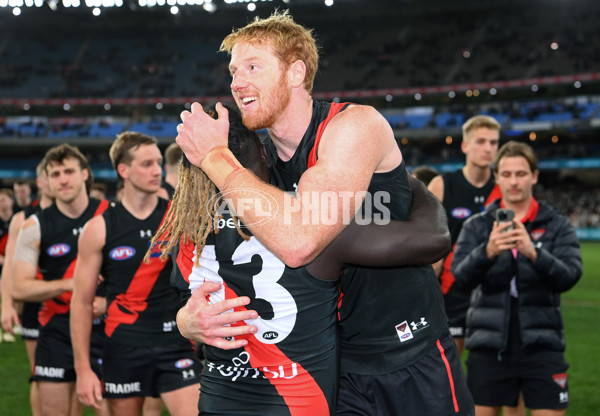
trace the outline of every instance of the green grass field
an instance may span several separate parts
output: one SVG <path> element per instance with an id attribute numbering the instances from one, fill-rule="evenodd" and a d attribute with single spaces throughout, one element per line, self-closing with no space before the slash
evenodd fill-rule
<path id="1" fill-rule="evenodd" d="M 567 412 L 570 416 L 597 416 L 600 412 L 600 395 L 598 391 L 600 384 L 600 360 L 598 356 L 600 340 L 600 243 L 582 243 L 584 271 L 581 281 L 570 291 L 563 295 L 562 301 L 567 341 L 566 359 L 570 364 L 568 375 L 570 406 Z M 21 340 L 14 343 L 0 343 L 0 416 L 23 416 L 30 415 L 28 396 L 29 387 L 28 380 L 29 369 L 24 346 Z M 86 408 L 85 415 L 93 415 L 90 410 Z"/>

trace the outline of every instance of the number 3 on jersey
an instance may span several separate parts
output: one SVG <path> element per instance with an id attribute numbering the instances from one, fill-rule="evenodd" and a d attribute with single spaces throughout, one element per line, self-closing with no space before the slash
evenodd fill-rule
<path id="1" fill-rule="evenodd" d="M 247 307 L 252 310 L 253 303 L 267 302 L 272 313 L 265 314 L 261 313 L 262 308 L 257 308 L 259 312 L 259 318 L 254 320 L 247 320 L 248 324 L 257 326 L 258 330 L 255 336 L 260 342 L 267 344 L 275 344 L 281 342 L 291 333 L 296 321 L 297 307 L 293 296 L 279 282 L 285 271 L 285 264 L 259 242 L 255 237 L 251 237 L 249 241 L 244 241 L 237 247 L 232 256 L 233 269 L 247 269 L 253 269 L 252 264 L 261 263 L 258 273 L 252 272 L 252 287 L 249 291 L 254 291 L 256 300 Z M 240 277 L 247 282 L 249 274 L 235 272 L 231 273 Z M 228 266 L 221 265 L 220 274 L 224 276 L 229 273 L 223 269 Z"/>

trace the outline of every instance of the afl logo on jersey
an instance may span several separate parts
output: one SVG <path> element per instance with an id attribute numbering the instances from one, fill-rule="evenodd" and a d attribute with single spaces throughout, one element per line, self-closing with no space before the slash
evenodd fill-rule
<path id="1" fill-rule="evenodd" d="M 471 211 L 467 208 L 461 207 L 456 207 L 458 208 L 454 208 L 451 212 L 452 217 L 459 219 L 463 219 L 467 218 L 471 215 Z"/>
<path id="2" fill-rule="evenodd" d="M 270 340 L 276 339 L 279 336 L 277 332 L 273 331 L 269 331 L 267 332 L 266 332 L 262 335 L 263 339 Z"/>
<path id="3" fill-rule="evenodd" d="M 181 359 L 177 361 L 176 360 L 175 366 L 176 368 L 181 369 L 187 368 L 193 365 L 193 363 L 192 359 L 186 358 L 185 359 Z"/>
<path id="4" fill-rule="evenodd" d="M 47 251 L 48 255 L 52 256 L 53 257 L 61 257 L 69 253 L 71 249 L 69 245 L 64 243 L 56 243 L 48 248 Z"/>
<path id="5" fill-rule="evenodd" d="M 126 260 L 134 256 L 136 252 L 134 248 L 127 246 L 120 246 L 113 249 L 109 252 L 109 256 L 114 260 Z"/>

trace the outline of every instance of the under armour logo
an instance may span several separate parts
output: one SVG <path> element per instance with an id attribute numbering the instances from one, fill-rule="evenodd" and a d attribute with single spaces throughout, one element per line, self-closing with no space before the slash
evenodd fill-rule
<path id="1" fill-rule="evenodd" d="M 80 227 L 78 228 L 73 228 L 72 231 L 73 235 L 76 236 L 80 234 L 82 232 L 83 228 L 84 227 Z"/>
<path id="2" fill-rule="evenodd" d="M 420 321 L 418 322 L 412 321 L 410 325 L 411 325 L 413 331 L 415 331 L 420 327 L 422 328 L 428 326 L 428 322 L 425 319 L 425 317 L 421 317 Z"/>
<path id="3" fill-rule="evenodd" d="M 562 403 L 567 403 L 569 401 L 568 398 L 568 392 L 560 392 L 559 395 L 559 402 Z"/>
<path id="4" fill-rule="evenodd" d="M 193 378 L 195 377 L 195 373 L 193 369 L 191 370 L 186 370 L 182 371 L 183 380 L 184 379 Z"/>
<path id="5" fill-rule="evenodd" d="M 294 183 L 293 186 L 295 192 L 297 192 L 298 188 L 298 187 L 297 183 Z"/>
<path id="6" fill-rule="evenodd" d="M 140 230 L 140 238 L 144 238 L 145 237 L 150 238 L 152 235 L 152 233 L 150 229 L 146 229 L 148 230 Z"/>
<path id="7" fill-rule="evenodd" d="M 474 202 L 478 204 L 481 204 L 485 202 L 485 197 L 483 196 L 475 196 L 474 198 Z"/>

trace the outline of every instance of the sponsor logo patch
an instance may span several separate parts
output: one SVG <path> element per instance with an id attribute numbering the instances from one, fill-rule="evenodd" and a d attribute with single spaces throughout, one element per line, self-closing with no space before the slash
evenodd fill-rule
<path id="1" fill-rule="evenodd" d="M 404 342 L 413 338 L 413 335 L 411 331 L 407 321 L 404 321 L 396 326 L 396 330 L 401 342 Z"/>
<path id="2" fill-rule="evenodd" d="M 47 250 L 47 254 L 53 257 L 61 257 L 69 253 L 71 249 L 69 245 L 64 243 L 57 243 L 50 246 Z"/>
<path id="3" fill-rule="evenodd" d="M 471 211 L 467 208 L 463 207 L 456 207 L 458 208 L 454 208 L 451 212 L 451 214 L 454 218 L 463 219 L 467 218 L 471 215 Z"/>
<path id="4" fill-rule="evenodd" d="M 136 252 L 134 248 L 127 246 L 120 246 L 113 249 L 109 252 L 109 256 L 114 260 L 125 260 L 130 258 L 134 256 Z"/>

